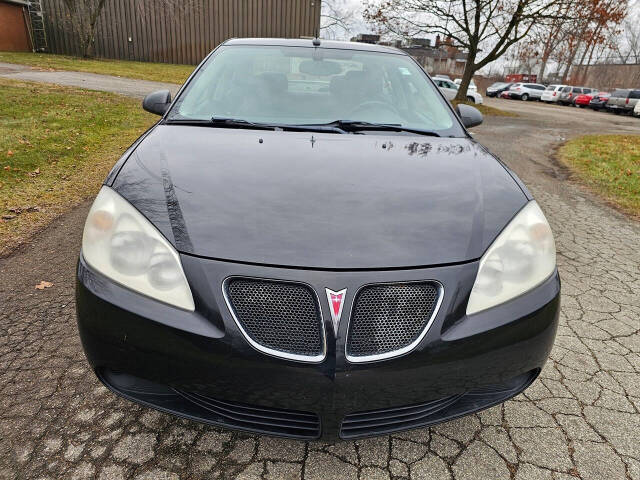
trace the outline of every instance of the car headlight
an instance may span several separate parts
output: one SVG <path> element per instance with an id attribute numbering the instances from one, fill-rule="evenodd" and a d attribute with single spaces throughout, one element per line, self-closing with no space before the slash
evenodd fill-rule
<path id="1" fill-rule="evenodd" d="M 505 302 L 534 288 L 548 278 L 556 269 L 556 255 L 555 244 L 550 227 L 543 213 L 535 201 L 530 201 L 511 221 L 495 240 L 481 258 L 478 272 L 471 292 L 466 311 L 467 315 L 473 314 Z"/>
<path id="2" fill-rule="evenodd" d="M 186 310 L 194 311 L 194 301 L 177 252 L 173 247 L 153 225 L 127 201 L 109 187 L 103 186 L 95 200 L 88 215 L 84 228 L 82 244 L 82 254 L 88 265 L 102 274 L 130 289 L 150 297 Z"/>

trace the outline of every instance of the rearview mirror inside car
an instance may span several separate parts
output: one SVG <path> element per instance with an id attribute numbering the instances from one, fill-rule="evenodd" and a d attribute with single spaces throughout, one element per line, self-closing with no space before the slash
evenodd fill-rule
<path id="1" fill-rule="evenodd" d="M 299 70 L 302 73 L 317 76 L 330 76 L 342 73 L 342 68 L 340 64 L 336 62 L 325 60 L 308 60 L 300 63 Z"/>
<path id="2" fill-rule="evenodd" d="M 472 106 L 464 104 L 458 104 L 456 107 L 456 111 L 462 122 L 465 128 L 471 128 L 475 126 L 479 125 L 483 123 L 483 115 L 479 110 Z"/>
<path id="3" fill-rule="evenodd" d="M 142 103 L 143 109 L 148 112 L 159 115 L 163 115 L 168 109 L 171 103 L 171 94 L 169 90 L 160 90 L 149 94 L 145 97 Z"/>

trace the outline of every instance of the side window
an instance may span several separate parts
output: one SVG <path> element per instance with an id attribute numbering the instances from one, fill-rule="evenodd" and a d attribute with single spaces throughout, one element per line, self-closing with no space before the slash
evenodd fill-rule
<path id="1" fill-rule="evenodd" d="M 566 93 L 570 92 L 571 91 L 571 87 L 569 86 L 565 86 L 567 87 L 564 87 L 562 91 Z"/>
<path id="2" fill-rule="evenodd" d="M 640 90 L 634 90 L 630 92 L 629 98 L 638 99 L 640 99 Z"/>

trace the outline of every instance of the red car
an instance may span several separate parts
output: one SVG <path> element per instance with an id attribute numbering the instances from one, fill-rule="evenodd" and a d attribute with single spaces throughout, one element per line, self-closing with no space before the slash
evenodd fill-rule
<path id="1" fill-rule="evenodd" d="M 610 95 L 606 92 L 600 92 L 598 93 L 592 92 L 588 94 L 581 94 L 576 97 L 574 102 L 576 106 L 581 108 L 589 106 L 589 105 L 593 98 L 597 97 L 600 98 L 607 97 Z"/>

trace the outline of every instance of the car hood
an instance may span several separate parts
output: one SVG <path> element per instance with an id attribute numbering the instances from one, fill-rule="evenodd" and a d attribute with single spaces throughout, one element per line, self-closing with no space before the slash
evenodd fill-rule
<path id="1" fill-rule="evenodd" d="M 145 137 L 118 173 L 111 186 L 149 219 L 180 252 L 211 258 L 269 265 L 332 269 L 398 268 L 456 263 L 478 259 L 506 224 L 528 199 L 503 165 L 472 139 L 395 135 L 365 135 L 247 130 L 167 125 L 158 125 Z"/>

